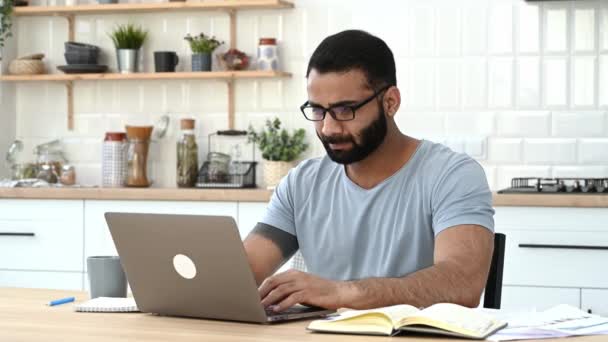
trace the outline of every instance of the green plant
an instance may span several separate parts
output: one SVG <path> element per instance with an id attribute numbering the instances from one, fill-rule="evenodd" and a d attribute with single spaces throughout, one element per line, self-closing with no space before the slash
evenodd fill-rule
<path id="1" fill-rule="evenodd" d="M 147 38 L 148 32 L 141 27 L 137 27 L 133 24 L 127 24 L 123 25 L 118 25 L 109 35 L 117 49 L 132 49 L 137 50 L 141 48 Z"/>
<path id="2" fill-rule="evenodd" d="M 12 33 L 11 30 L 12 26 L 12 22 L 13 4 L 14 6 L 13 0 L 0 0 L 0 49 L 3 48 L 5 43 L 8 38 L 12 37 Z"/>
<path id="3" fill-rule="evenodd" d="M 184 39 L 188 42 L 193 53 L 197 54 L 200 53 L 210 53 L 214 51 L 218 47 L 224 43 L 224 42 L 218 40 L 213 36 L 208 36 L 202 33 L 196 36 L 191 36 L 189 33 Z"/>
<path id="4" fill-rule="evenodd" d="M 284 161 L 289 162 L 295 160 L 303 152 L 308 148 L 308 144 L 304 142 L 305 134 L 305 129 L 294 130 L 291 136 L 285 128 L 281 129 L 281 122 L 277 117 L 273 120 L 266 120 L 265 128 L 258 132 L 254 130 L 252 126 L 249 127 L 248 137 L 249 142 L 255 142 L 261 150 L 263 159 L 274 161 Z"/>

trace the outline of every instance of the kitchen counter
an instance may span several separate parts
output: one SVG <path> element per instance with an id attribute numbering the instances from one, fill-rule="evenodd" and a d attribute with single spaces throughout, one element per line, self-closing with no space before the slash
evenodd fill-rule
<path id="1" fill-rule="evenodd" d="M 273 191 L 262 189 L 188 189 L 166 188 L 0 188 L 0 198 L 23 199 L 68 199 L 103 200 L 158 200 L 181 201 L 217 201 L 268 202 Z M 608 208 L 608 195 L 572 195 L 536 194 L 499 194 L 493 193 L 493 200 L 494 206 L 569 207 L 591 207 Z"/>

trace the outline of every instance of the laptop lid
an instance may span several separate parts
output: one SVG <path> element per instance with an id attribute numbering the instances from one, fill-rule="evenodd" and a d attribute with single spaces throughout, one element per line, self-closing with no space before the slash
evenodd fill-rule
<path id="1" fill-rule="evenodd" d="M 232 217 L 215 216 L 119 213 L 108 212 L 105 217 L 135 299 L 140 310 L 165 315 L 221 319 L 254 322 L 266 322 L 267 318 L 260 301 L 256 283 L 248 262 L 236 223 Z"/>

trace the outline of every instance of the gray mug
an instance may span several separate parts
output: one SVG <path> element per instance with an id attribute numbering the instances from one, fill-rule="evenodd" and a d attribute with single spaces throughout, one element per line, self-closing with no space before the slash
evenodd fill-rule
<path id="1" fill-rule="evenodd" d="M 90 289 L 90 297 L 91 299 L 99 297 L 127 297 L 127 280 L 118 256 L 92 256 L 87 258 L 87 267 Z"/>

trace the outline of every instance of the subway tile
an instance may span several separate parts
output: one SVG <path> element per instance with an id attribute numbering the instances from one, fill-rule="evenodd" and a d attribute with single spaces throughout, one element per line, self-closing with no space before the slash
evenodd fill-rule
<path id="1" fill-rule="evenodd" d="M 466 55 L 485 55 L 487 48 L 488 31 L 487 28 L 488 9 L 485 3 L 481 3 L 471 6 L 466 6 L 462 8 L 463 17 L 462 15 L 463 31 L 463 53 Z"/>
<path id="2" fill-rule="evenodd" d="M 463 61 L 462 72 L 463 104 L 464 108 L 485 108 L 487 103 L 487 64 L 485 58 L 468 58 Z"/>
<path id="3" fill-rule="evenodd" d="M 406 106 L 409 108 L 422 109 L 433 108 L 435 100 L 435 84 L 434 80 L 435 70 L 435 64 L 431 61 L 421 59 L 413 61 L 410 65 L 409 79 L 408 80 L 409 95 L 406 101 Z"/>
<path id="4" fill-rule="evenodd" d="M 489 49 L 491 54 L 503 54 L 512 52 L 513 38 L 512 32 L 513 30 L 513 9 L 511 4 L 495 4 L 490 8 L 489 33 L 489 42 L 490 44 Z"/>
<path id="5" fill-rule="evenodd" d="M 429 6 L 417 6 L 411 8 L 412 14 L 410 18 L 410 32 L 411 54 L 414 56 L 432 56 L 435 52 L 435 19 L 433 7 Z"/>
<path id="6" fill-rule="evenodd" d="M 443 60 L 437 62 L 437 104 L 438 108 L 459 108 L 460 104 L 460 91 L 461 77 L 460 62 L 457 60 Z"/>
<path id="7" fill-rule="evenodd" d="M 574 51 L 594 51 L 596 46 L 595 39 L 595 8 L 574 8 Z"/>
<path id="8" fill-rule="evenodd" d="M 576 139 L 524 139 L 523 148 L 524 163 L 535 164 L 543 164 L 547 165 L 564 164 L 568 164 L 575 163 L 577 159 L 577 143 Z"/>
<path id="9" fill-rule="evenodd" d="M 595 94 L 596 58 L 594 57 L 575 57 L 573 63 L 572 103 L 576 107 L 590 107 L 595 105 Z"/>
<path id="10" fill-rule="evenodd" d="M 466 111 L 462 112 L 447 112 L 445 115 L 445 119 L 446 135 L 449 136 L 488 136 L 493 134 L 494 130 L 495 117 L 493 112 L 473 112 Z"/>
<path id="11" fill-rule="evenodd" d="M 497 188 L 500 189 L 510 187 L 512 178 L 531 177 L 538 177 L 545 178 L 550 177 L 551 172 L 551 168 L 548 166 L 497 166 Z"/>
<path id="12" fill-rule="evenodd" d="M 502 137 L 547 137 L 550 135 L 551 123 L 551 116 L 550 112 L 540 111 L 510 111 L 498 113 L 496 125 L 497 129 L 497 136 Z"/>
<path id="13" fill-rule="evenodd" d="M 604 135 L 606 130 L 606 116 L 605 112 L 552 112 L 552 135 L 555 137 L 595 137 Z"/>
<path id="14" fill-rule="evenodd" d="M 545 20 L 544 32 L 545 38 L 545 52 L 565 52 L 568 47 L 568 10 L 566 5 L 561 5 L 553 4 L 546 7 L 544 12 Z"/>
<path id="15" fill-rule="evenodd" d="M 516 164 L 521 163 L 522 159 L 522 139 L 514 138 L 504 139 L 506 138 L 490 138 L 488 141 L 488 161 L 492 163 L 503 164 L 507 163 Z"/>
<path id="16" fill-rule="evenodd" d="M 525 2 L 521 2 L 518 7 L 519 11 L 518 40 L 519 44 L 518 49 L 520 53 L 535 53 L 539 51 L 540 40 L 539 35 L 541 26 L 540 23 L 540 14 L 539 5 Z"/>
<path id="17" fill-rule="evenodd" d="M 544 85 L 543 83 L 544 91 L 545 105 L 552 107 L 565 107 L 568 103 L 567 89 L 568 79 L 567 75 L 568 63 L 566 58 L 546 58 L 544 61 Z"/>
<path id="18" fill-rule="evenodd" d="M 258 82 L 259 86 L 260 92 L 258 93 L 260 97 L 259 104 L 260 102 L 260 109 L 265 111 L 272 110 L 282 110 L 283 88 L 283 82 L 275 80 L 262 80 Z"/>
<path id="19" fill-rule="evenodd" d="M 258 106 L 258 83 L 254 80 L 239 80 L 239 82 L 235 82 L 235 95 L 238 94 L 240 95 L 235 97 L 235 110 L 238 111 L 244 111 L 244 112 L 257 110 Z"/>
<path id="20" fill-rule="evenodd" d="M 521 57 L 517 59 L 517 102 L 520 107 L 538 107 L 540 104 L 540 59 L 537 57 Z"/>
<path id="21" fill-rule="evenodd" d="M 580 164 L 604 164 L 608 163 L 608 139 L 598 138 L 592 138 L 588 139 L 581 139 L 579 143 L 579 148 L 578 152 Z"/>
<path id="22" fill-rule="evenodd" d="M 489 106 L 492 108 L 503 108 L 510 107 L 512 103 L 513 75 L 513 58 L 496 58 L 489 61 Z"/>
<path id="23" fill-rule="evenodd" d="M 459 55 L 461 51 L 461 26 L 462 28 L 460 8 L 453 6 L 439 7 L 436 12 L 437 24 L 437 52 L 439 56 L 455 56 Z"/>
<path id="24" fill-rule="evenodd" d="M 608 50 L 608 7 L 603 6 L 600 11 L 600 26 L 599 24 L 600 30 L 600 48 L 603 50 Z"/>
<path id="25" fill-rule="evenodd" d="M 599 81 L 599 88 L 598 92 L 599 98 L 599 106 L 608 106 L 608 55 L 602 55 L 599 59 L 599 71 L 598 75 Z"/>
<path id="26" fill-rule="evenodd" d="M 73 164 L 75 169 L 77 183 L 86 186 L 97 186 L 101 185 L 101 163 L 83 163 L 77 162 Z"/>
<path id="27" fill-rule="evenodd" d="M 428 138 L 438 136 L 445 136 L 445 114 L 437 112 L 403 112 L 395 116 L 396 123 L 403 133 L 419 138 Z"/>

